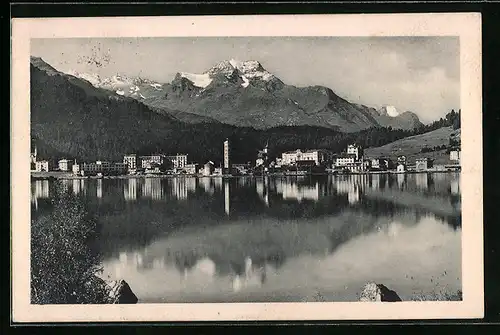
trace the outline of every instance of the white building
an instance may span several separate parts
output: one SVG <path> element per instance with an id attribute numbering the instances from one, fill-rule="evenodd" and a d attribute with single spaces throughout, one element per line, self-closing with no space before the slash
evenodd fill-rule
<path id="1" fill-rule="evenodd" d="M 141 167 L 144 169 L 150 169 L 155 166 L 162 165 L 164 161 L 165 157 L 165 155 L 161 154 L 153 154 L 155 155 L 145 156 L 141 156 L 140 159 L 141 163 Z"/>
<path id="2" fill-rule="evenodd" d="M 192 164 L 188 164 L 184 165 L 184 171 L 188 174 L 196 174 L 197 170 L 197 168 L 198 164 L 196 163 L 190 163 Z"/>
<path id="3" fill-rule="evenodd" d="M 399 163 L 397 166 L 397 172 L 400 173 L 405 172 L 406 170 L 406 165 L 402 163 Z"/>
<path id="4" fill-rule="evenodd" d="M 181 154 L 177 153 L 179 154 L 166 156 L 166 159 L 172 162 L 174 170 L 175 169 L 183 169 L 187 165 L 188 155 L 186 154 Z"/>
<path id="5" fill-rule="evenodd" d="M 352 145 L 348 145 L 347 150 L 347 154 L 350 155 L 355 155 L 355 158 L 357 162 L 362 156 L 362 148 L 355 144 L 350 144 Z"/>
<path id="6" fill-rule="evenodd" d="M 76 175 L 80 174 L 80 165 L 75 163 L 75 164 L 72 165 L 72 171 L 74 175 Z"/>
<path id="7" fill-rule="evenodd" d="M 255 166 L 258 167 L 266 163 L 267 162 L 269 157 L 268 152 L 268 144 L 266 144 L 266 146 L 261 150 L 259 150 Z"/>
<path id="8" fill-rule="evenodd" d="M 72 162 L 66 159 L 62 159 L 58 161 L 58 167 L 60 171 L 69 171 L 71 166 L 72 166 Z"/>
<path id="9" fill-rule="evenodd" d="M 387 158 L 372 158 L 371 161 L 371 169 L 378 170 L 386 170 L 390 168 L 391 168 L 391 163 L 389 159 Z"/>
<path id="10" fill-rule="evenodd" d="M 213 174 L 214 170 L 214 164 L 211 160 L 204 165 L 202 174 L 205 176 L 209 176 Z"/>
<path id="11" fill-rule="evenodd" d="M 335 167 L 339 168 L 348 166 L 353 165 L 356 161 L 356 155 L 354 154 L 347 154 L 343 155 L 340 155 L 335 158 Z"/>
<path id="12" fill-rule="evenodd" d="M 433 162 L 431 159 L 427 158 L 418 158 L 420 159 L 416 159 L 416 171 L 425 171 L 433 167 Z"/>
<path id="13" fill-rule="evenodd" d="M 106 170 L 110 168 L 111 164 L 110 162 L 104 161 L 96 161 L 96 165 L 99 167 L 100 165 L 101 170 Z"/>
<path id="14" fill-rule="evenodd" d="M 137 156 L 134 154 L 124 155 L 123 163 L 127 164 L 128 168 L 129 171 L 133 171 L 137 169 Z"/>
<path id="15" fill-rule="evenodd" d="M 453 161 L 460 161 L 460 149 L 458 149 L 450 151 L 450 160 Z"/>
<path id="16" fill-rule="evenodd" d="M 294 165 L 298 161 L 314 161 L 316 165 L 322 164 L 326 159 L 326 153 L 322 150 L 318 150 L 318 149 L 302 151 L 299 149 L 296 150 L 282 153 L 281 165 Z"/>
<path id="17" fill-rule="evenodd" d="M 45 160 L 41 160 L 43 161 L 36 161 L 35 164 L 35 171 L 40 172 L 48 172 L 49 170 L 49 162 Z"/>

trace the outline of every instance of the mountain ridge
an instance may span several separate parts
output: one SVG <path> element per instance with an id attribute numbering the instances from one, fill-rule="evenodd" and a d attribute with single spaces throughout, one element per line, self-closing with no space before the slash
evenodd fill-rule
<path id="1" fill-rule="evenodd" d="M 339 97 L 332 89 L 319 85 L 300 87 L 285 84 L 277 77 L 265 69 L 260 62 L 254 60 L 242 61 L 232 59 L 221 61 L 202 73 L 177 72 L 170 83 L 159 83 L 142 78 L 143 83 L 137 84 L 133 79 L 124 85 L 113 84 L 113 80 L 102 79 L 96 86 L 117 91 L 123 95 L 132 97 L 168 114 L 172 110 L 182 113 L 187 113 L 200 122 L 220 122 L 238 126 L 251 126 L 257 129 L 266 129 L 278 126 L 308 125 L 324 127 L 346 132 L 353 132 L 377 126 L 405 129 L 416 129 L 422 124 L 414 113 L 410 115 L 389 117 L 380 113 L 374 108 L 352 103 Z"/>

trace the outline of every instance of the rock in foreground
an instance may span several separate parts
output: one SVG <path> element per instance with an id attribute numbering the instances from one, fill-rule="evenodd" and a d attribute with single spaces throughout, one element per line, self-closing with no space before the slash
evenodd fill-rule
<path id="1" fill-rule="evenodd" d="M 108 282 L 109 293 L 110 303 L 115 304 L 137 304 L 138 300 L 137 296 L 133 292 L 127 282 L 123 280 L 117 280 L 115 281 Z"/>
<path id="2" fill-rule="evenodd" d="M 395 291 L 391 290 L 382 284 L 377 284 L 373 282 L 366 284 L 363 289 L 360 295 L 360 302 L 393 302 L 402 301 L 401 299 Z"/>

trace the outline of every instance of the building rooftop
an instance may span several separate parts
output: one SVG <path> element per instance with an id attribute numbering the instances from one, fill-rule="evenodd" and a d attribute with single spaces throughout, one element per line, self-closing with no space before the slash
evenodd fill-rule
<path id="1" fill-rule="evenodd" d="M 322 152 L 326 152 L 329 150 L 323 149 L 297 149 L 295 150 L 283 152 L 285 154 L 294 154 L 299 152 L 301 153 L 305 153 Z"/>

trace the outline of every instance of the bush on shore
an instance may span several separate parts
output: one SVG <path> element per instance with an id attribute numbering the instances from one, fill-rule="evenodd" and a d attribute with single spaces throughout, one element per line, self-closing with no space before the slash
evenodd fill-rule
<path id="1" fill-rule="evenodd" d="M 95 275 L 101 271 L 99 253 L 92 247 L 92 243 L 99 231 L 97 221 L 89 215 L 80 199 L 65 191 L 57 184 L 53 204 L 53 209 L 50 214 L 33 219 L 31 223 L 31 303 L 36 304 L 88 304 L 105 303 L 107 298 L 105 283 Z"/>
<path id="2" fill-rule="evenodd" d="M 411 300 L 416 301 L 461 301 L 463 300 L 462 296 L 462 292 L 463 291 L 459 290 L 455 292 L 451 291 L 442 291 L 431 293 L 426 294 L 422 293 L 416 293 L 412 296 Z"/>

